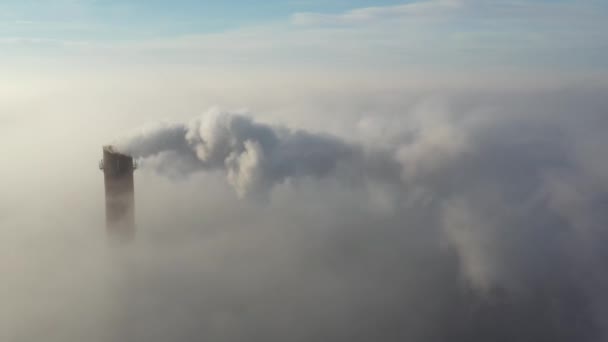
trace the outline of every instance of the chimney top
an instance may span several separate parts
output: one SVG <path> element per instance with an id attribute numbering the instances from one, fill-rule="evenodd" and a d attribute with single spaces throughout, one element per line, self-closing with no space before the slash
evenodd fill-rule
<path id="1" fill-rule="evenodd" d="M 103 147 L 103 151 L 111 154 L 123 156 L 128 157 L 132 157 L 128 155 L 117 151 L 113 145 L 106 145 L 104 146 Z"/>

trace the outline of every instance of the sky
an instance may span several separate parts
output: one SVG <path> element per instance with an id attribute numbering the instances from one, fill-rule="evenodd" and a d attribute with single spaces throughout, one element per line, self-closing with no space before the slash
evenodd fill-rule
<path id="1" fill-rule="evenodd" d="M 0 341 L 48 341 L 54 342 L 277 341 L 572 341 L 608 341 L 608 230 L 608 69 L 608 2 L 596 0 L 430 0 L 408 1 L 326 0 L 261 1 L 183 1 L 0 0 L 0 257 Z M 132 242 L 116 246 L 106 232 L 104 178 L 98 163 L 107 144 L 134 156 L 139 166 L 134 175 L 136 234 Z"/>
<path id="2" fill-rule="evenodd" d="M 500 0 L 496 1 L 466 0 L 379 1 L 269 1 L 262 3 L 243 1 L 221 2 L 195 1 L 94 1 L 63 0 L 59 1 L 3 1 L 0 5 L 0 43 L 3 47 L 3 57 L 17 61 L 34 55 L 44 58 L 94 58 L 124 64 L 133 59 L 175 64 L 185 63 L 215 67 L 221 65 L 239 66 L 245 64 L 267 67 L 278 64 L 326 69 L 345 66 L 374 70 L 384 68 L 459 68 L 465 70 L 489 68 L 509 68 L 597 72 L 605 72 L 608 49 L 605 35 L 607 6 L 606 2 L 589 0 L 531 1 Z"/>
<path id="3" fill-rule="evenodd" d="M 19 23 L 47 24 L 46 29 L 56 30 L 57 37 L 69 37 L 74 30 L 69 29 L 70 24 L 77 25 L 80 21 L 91 29 L 88 33 L 95 37 L 111 38 L 111 25 L 123 31 L 120 38 L 127 39 L 140 36 L 206 33 L 228 30 L 266 22 L 283 20 L 294 12 L 317 10 L 329 13 L 334 13 L 356 7 L 383 6 L 401 3 L 397 1 L 270 1 L 262 3 L 247 1 L 220 2 L 183 0 L 171 2 L 155 1 L 11 1 L 3 2 L 4 19 L 13 20 Z M 33 35 L 44 34 L 44 31 L 37 31 Z M 62 31 L 61 23 L 66 25 Z"/>

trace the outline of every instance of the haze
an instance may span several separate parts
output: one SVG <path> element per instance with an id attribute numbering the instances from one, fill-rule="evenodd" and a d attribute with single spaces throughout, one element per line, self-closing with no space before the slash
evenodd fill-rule
<path id="1" fill-rule="evenodd" d="M 259 4 L 239 0 L 223 4 L 208 1 L 5 1 L 0 4 L 0 180 L 0 341 L 422 341 L 608 341 L 608 135 L 608 6 L 602 1 L 427 0 L 415 1 L 269 1 Z M 105 227 L 103 176 L 98 167 L 103 145 L 110 143 L 135 156 L 141 165 L 135 175 L 137 237 L 129 245 L 108 244 Z"/>

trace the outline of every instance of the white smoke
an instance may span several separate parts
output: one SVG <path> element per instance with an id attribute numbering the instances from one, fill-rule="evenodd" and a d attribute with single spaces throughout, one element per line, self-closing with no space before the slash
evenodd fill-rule
<path id="1" fill-rule="evenodd" d="M 329 135 L 311 133 L 304 131 L 272 126 L 256 122 L 247 116 L 211 109 L 198 118 L 186 124 L 161 124 L 145 127 L 134 134 L 115 143 L 115 149 L 141 159 L 143 165 L 151 166 L 164 173 L 174 176 L 185 176 L 201 170 L 222 171 L 241 198 L 254 191 L 264 191 L 291 178 L 321 178 L 335 172 L 341 163 L 349 164 L 361 162 L 363 157 L 361 148 Z"/>

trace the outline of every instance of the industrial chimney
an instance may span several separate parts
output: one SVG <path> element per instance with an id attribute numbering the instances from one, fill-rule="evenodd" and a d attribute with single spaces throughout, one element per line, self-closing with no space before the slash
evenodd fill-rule
<path id="1" fill-rule="evenodd" d="M 132 157 L 121 153 L 116 152 L 112 146 L 103 146 L 103 160 L 100 161 L 99 168 L 104 171 L 105 192 L 106 214 L 106 227 L 108 234 L 111 238 L 115 238 L 123 240 L 129 240 L 133 238 L 135 233 L 134 198 L 134 181 L 133 174 L 137 166 Z"/>

